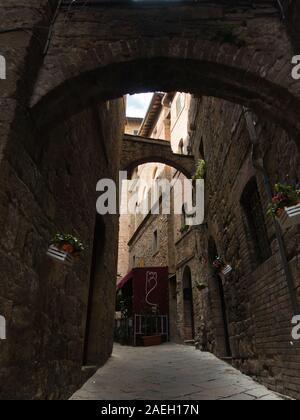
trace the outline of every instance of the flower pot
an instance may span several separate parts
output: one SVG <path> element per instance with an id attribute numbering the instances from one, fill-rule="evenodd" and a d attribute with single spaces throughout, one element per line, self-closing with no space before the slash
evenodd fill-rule
<path id="1" fill-rule="evenodd" d="M 145 347 L 152 346 L 156 346 L 162 344 L 162 337 L 159 335 L 155 336 L 143 336 L 143 344 Z"/>
<path id="2" fill-rule="evenodd" d="M 74 259 L 72 255 L 70 253 L 66 252 L 61 249 L 60 250 L 57 246 L 51 245 L 48 249 L 47 254 L 49 257 L 60 262 L 68 265 L 72 265 L 74 263 Z"/>
<path id="3" fill-rule="evenodd" d="M 300 203 L 296 205 L 291 207 L 286 207 L 279 216 L 277 216 L 278 219 L 281 226 L 284 230 L 293 226 L 300 224 Z"/>
<path id="4" fill-rule="evenodd" d="M 230 265 L 226 265 L 221 271 L 224 276 L 228 276 L 232 271 L 233 270 L 231 266 Z"/>
<path id="5" fill-rule="evenodd" d="M 74 247 L 72 245 L 68 244 L 64 244 L 62 247 L 62 251 L 63 251 L 69 254 L 73 254 L 74 252 Z"/>

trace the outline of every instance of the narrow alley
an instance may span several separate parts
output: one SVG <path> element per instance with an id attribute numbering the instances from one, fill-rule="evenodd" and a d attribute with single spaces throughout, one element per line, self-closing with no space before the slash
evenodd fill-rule
<path id="1" fill-rule="evenodd" d="M 300 25 L 300 0 L 52 0 L 0 1 L 0 228 L 0 400 L 97 400 L 98 415 L 101 400 L 165 401 L 196 400 L 300 400 Z"/>
<path id="2" fill-rule="evenodd" d="M 135 348 L 116 345 L 112 357 L 107 364 L 96 373 L 81 389 L 72 396 L 71 400 L 215 400 L 281 400 L 282 398 L 209 353 L 197 351 L 193 347 L 173 344 L 166 344 L 162 346 L 143 348 L 139 347 Z"/>

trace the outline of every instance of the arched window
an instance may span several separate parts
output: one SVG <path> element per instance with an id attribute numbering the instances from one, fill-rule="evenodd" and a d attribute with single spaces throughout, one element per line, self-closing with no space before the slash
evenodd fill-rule
<path id="1" fill-rule="evenodd" d="M 184 154 L 184 143 L 183 138 L 182 138 L 179 143 L 179 151 L 178 149 L 179 154 Z"/>
<path id="2" fill-rule="evenodd" d="M 264 212 L 258 188 L 257 183 L 255 178 L 252 178 L 250 182 L 247 185 L 241 197 L 241 203 L 244 213 L 244 218 L 247 232 L 252 244 L 252 250 L 256 258 L 257 263 L 261 264 L 271 257 L 272 254 L 266 226 Z"/>
<path id="3" fill-rule="evenodd" d="M 215 303 L 215 307 L 212 316 L 212 320 L 214 324 L 216 329 L 220 332 L 216 345 L 217 349 L 217 353 L 222 356 L 230 357 L 232 353 L 231 349 L 229 331 L 229 327 L 227 311 L 227 306 L 225 294 L 222 280 L 221 275 L 217 274 L 212 277 L 210 283 L 210 291 L 213 299 Z M 220 256 L 218 250 L 216 243 L 213 237 L 209 237 L 208 250 L 209 263 L 212 268 L 213 263 L 216 257 Z"/>
<path id="4" fill-rule="evenodd" d="M 199 149 L 199 159 L 205 160 L 204 148 L 203 139 L 202 137 L 200 142 Z"/>

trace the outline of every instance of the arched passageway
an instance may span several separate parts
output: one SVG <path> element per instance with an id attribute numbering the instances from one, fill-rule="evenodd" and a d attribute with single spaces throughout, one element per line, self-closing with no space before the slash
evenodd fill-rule
<path id="1" fill-rule="evenodd" d="M 2 200 L 4 204 L 3 231 L 8 233 L 3 238 L 2 266 L 6 268 L 3 279 L 5 294 L 3 298 L 10 336 L 9 346 L 4 344 L 1 353 L 10 384 L 0 393 L 11 398 L 11 385 L 17 382 L 25 397 L 38 396 L 64 397 L 79 381 L 83 355 L 84 331 L 94 234 L 95 185 L 100 176 L 116 180 L 120 166 L 122 110 L 115 99 L 127 94 L 148 91 L 180 91 L 225 99 L 252 108 L 258 114 L 285 128 L 297 142 L 300 134 L 299 111 L 300 107 L 298 82 L 291 78 L 292 47 L 273 1 L 242 3 L 236 12 L 224 2 L 162 5 L 91 5 L 83 10 L 75 8 L 71 11 L 72 19 L 66 19 L 65 8 L 59 13 L 50 34 L 45 56 L 41 57 L 39 39 L 36 35 L 41 23 L 30 10 L 33 30 L 28 30 L 26 41 L 22 30 L 13 50 L 4 49 L 15 70 L 3 92 L 6 108 L 0 171 Z M 96 321 L 100 321 L 104 352 L 99 344 L 95 352 L 99 364 L 110 355 L 112 344 L 116 252 L 118 229 L 117 216 L 105 219 L 106 237 L 102 270 L 106 281 L 102 283 L 102 311 Z M 75 273 L 51 269 L 45 263 L 45 250 L 50 234 L 59 229 L 76 230 L 80 226 L 80 234 L 89 246 L 83 262 Z M 61 372 L 70 386 L 65 392 L 56 388 L 60 381 L 52 378 L 54 368 Z M 14 23 L 23 21 L 23 9 L 12 13 Z M 186 289 L 191 290 L 190 273 L 186 271 Z M 193 320 L 187 316 L 189 331 Z M 17 229 L 25 234 L 17 238 Z M 191 314 L 191 305 L 187 306 L 187 314 Z M 38 363 L 32 367 L 37 354 Z"/>
<path id="2" fill-rule="evenodd" d="M 204 3 L 179 3 L 150 5 L 146 3 L 115 5 L 91 4 L 83 10 L 75 6 L 71 11 L 71 18 L 66 17 L 66 10 L 62 9 L 55 22 L 47 52 L 32 97 L 32 114 L 39 126 L 67 118 L 83 109 L 94 99 L 105 100 L 120 97 L 125 94 L 143 91 L 179 91 L 192 92 L 199 95 L 215 96 L 247 106 L 281 124 L 296 135 L 300 129 L 298 116 L 299 98 L 297 83 L 291 76 L 293 52 L 285 28 L 280 19 L 281 15 L 273 1 L 265 1 L 248 4 L 239 4 L 239 8 L 233 10 L 230 4 L 216 2 Z M 105 22 L 114 21 L 113 27 L 106 28 Z"/>
<path id="3" fill-rule="evenodd" d="M 148 163 L 161 163 L 174 168 L 189 179 L 193 176 L 195 169 L 195 161 L 193 156 L 176 154 L 172 152 L 170 141 L 149 139 L 141 137 L 128 135 L 124 135 L 122 146 L 121 169 L 127 171 L 131 174 L 134 169 L 141 165 Z M 157 168 L 155 168 L 156 172 Z"/>

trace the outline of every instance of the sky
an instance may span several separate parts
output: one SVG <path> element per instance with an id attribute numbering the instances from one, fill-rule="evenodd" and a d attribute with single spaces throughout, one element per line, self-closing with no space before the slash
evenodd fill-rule
<path id="1" fill-rule="evenodd" d="M 144 94 L 128 95 L 127 100 L 127 105 L 126 116 L 131 117 L 144 118 L 149 105 L 153 95 L 153 93 L 142 93 Z"/>

